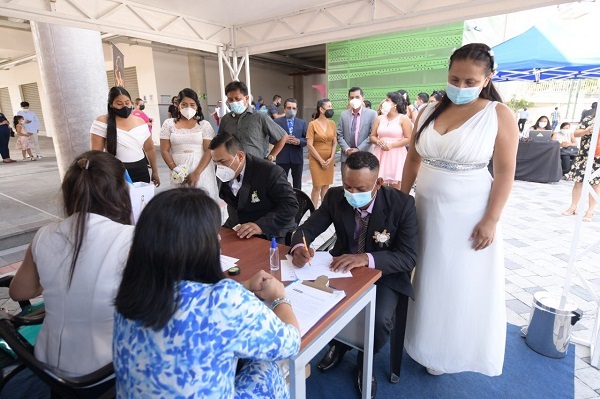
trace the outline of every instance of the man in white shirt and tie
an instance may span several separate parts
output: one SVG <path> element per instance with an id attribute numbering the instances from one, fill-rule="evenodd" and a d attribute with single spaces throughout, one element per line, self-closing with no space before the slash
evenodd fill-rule
<path id="1" fill-rule="evenodd" d="M 38 132 L 40 128 L 40 123 L 38 118 L 34 111 L 29 109 L 29 103 L 25 101 L 20 103 L 22 109 L 17 112 L 17 115 L 23 116 L 25 120 L 24 124 L 28 132 L 33 134 L 33 136 L 35 147 L 35 151 L 37 158 L 42 158 L 38 138 Z"/>
<path id="2" fill-rule="evenodd" d="M 377 112 L 363 106 L 364 98 L 364 93 L 360 87 L 353 87 L 349 89 L 348 100 L 351 108 L 344 110 L 341 114 L 338 122 L 337 129 L 338 142 L 341 148 L 341 169 L 343 177 L 345 163 L 347 156 L 358 151 L 372 151 L 372 145 L 370 139 L 371 128 L 377 116 Z"/>

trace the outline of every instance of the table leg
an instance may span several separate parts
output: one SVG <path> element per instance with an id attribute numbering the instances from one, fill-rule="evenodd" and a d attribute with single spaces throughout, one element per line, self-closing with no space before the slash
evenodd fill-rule
<path id="1" fill-rule="evenodd" d="M 365 308 L 364 348 L 363 372 L 362 377 L 363 378 L 362 385 L 362 399 L 371 399 L 373 360 L 374 329 L 375 315 L 375 290 L 372 290 L 371 295 L 371 299 Z"/>
<path id="2" fill-rule="evenodd" d="M 297 399 L 306 398 L 306 384 L 305 365 L 297 359 L 290 359 L 289 362 L 290 393 L 290 396 Z"/>

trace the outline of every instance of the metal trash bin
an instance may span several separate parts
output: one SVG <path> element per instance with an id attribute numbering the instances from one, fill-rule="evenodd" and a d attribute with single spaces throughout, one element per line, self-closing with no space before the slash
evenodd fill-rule
<path id="1" fill-rule="evenodd" d="M 561 295 L 543 291 L 539 291 L 534 294 L 530 317 L 529 325 L 523 329 L 526 343 L 533 350 L 545 356 L 553 358 L 561 358 L 565 356 L 570 342 L 571 334 L 571 327 L 581 319 L 583 311 L 579 310 L 574 302 L 567 300 L 564 306 L 560 309 Z"/>

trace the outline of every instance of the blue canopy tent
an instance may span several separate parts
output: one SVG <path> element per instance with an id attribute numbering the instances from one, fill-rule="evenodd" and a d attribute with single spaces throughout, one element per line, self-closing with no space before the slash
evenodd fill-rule
<path id="1" fill-rule="evenodd" d="M 590 31 L 589 35 L 580 29 L 577 30 L 577 39 L 573 38 L 572 31 L 565 26 L 562 30 L 560 25 L 553 25 L 552 27 L 544 28 L 534 26 L 522 34 L 493 47 L 495 58 L 498 65 L 495 81 L 539 81 L 555 79 L 571 79 L 600 78 L 600 53 L 594 43 L 595 35 Z"/>

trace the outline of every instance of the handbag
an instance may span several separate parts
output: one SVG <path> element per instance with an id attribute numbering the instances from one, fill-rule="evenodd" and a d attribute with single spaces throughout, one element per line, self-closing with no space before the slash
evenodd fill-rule
<path id="1" fill-rule="evenodd" d="M 137 182 L 130 184 L 130 196 L 132 208 L 132 217 L 135 225 L 138 221 L 141 213 L 148 202 L 154 197 L 155 193 L 155 187 L 153 183 Z"/>
<path id="2" fill-rule="evenodd" d="M 12 137 L 15 137 L 15 132 L 12 128 L 12 127 L 9 128 L 10 132 L 10 136 Z"/>

